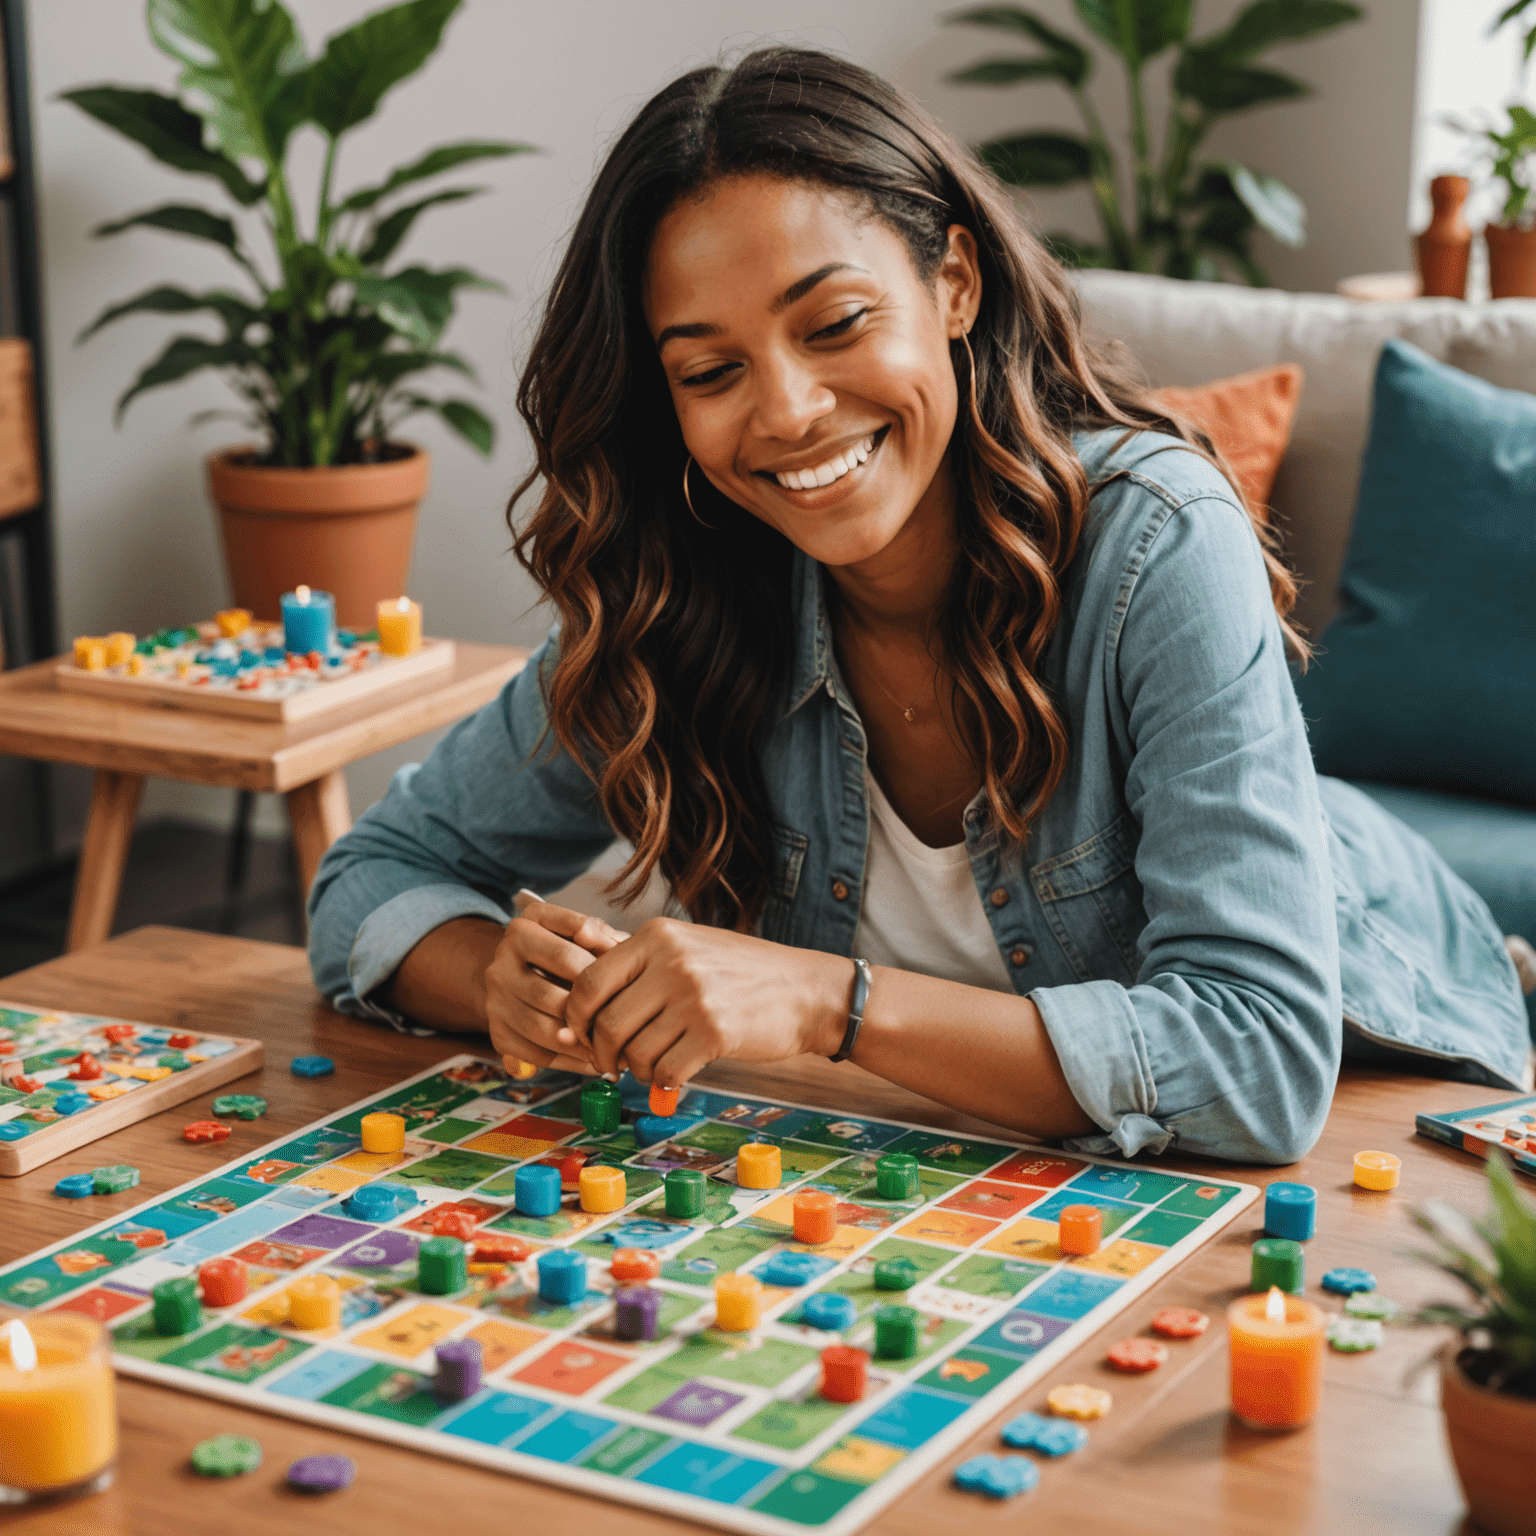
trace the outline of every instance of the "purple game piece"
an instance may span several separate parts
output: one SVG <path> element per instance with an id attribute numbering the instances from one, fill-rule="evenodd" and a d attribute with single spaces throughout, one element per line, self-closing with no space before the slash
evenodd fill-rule
<path id="1" fill-rule="evenodd" d="M 436 1397 L 450 1401 L 462 1401 L 472 1396 L 479 1390 L 482 1370 L 482 1346 L 479 1341 L 469 1338 L 439 1344 L 435 1349 L 436 1371 L 433 1388 Z"/>
<path id="2" fill-rule="evenodd" d="M 654 1340 L 656 1336 L 661 1294 L 644 1286 L 627 1286 L 617 1289 L 614 1334 L 618 1339 L 627 1341 Z"/>
<path id="3" fill-rule="evenodd" d="M 288 1469 L 287 1480 L 290 1485 L 302 1491 L 317 1494 L 340 1490 L 353 1482 L 356 1467 L 349 1457 L 338 1455 L 318 1455 L 298 1459 Z"/>

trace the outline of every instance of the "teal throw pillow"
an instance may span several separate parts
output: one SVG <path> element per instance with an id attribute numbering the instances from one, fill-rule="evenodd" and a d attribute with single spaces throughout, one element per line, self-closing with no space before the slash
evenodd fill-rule
<path id="1" fill-rule="evenodd" d="M 1297 686 L 1318 770 L 1345 778 L 1398 782 L 1536 805 L 1536 395 L 1498 388 L 1436 361 L 1414 346 L 1390 339 L 1383 348 L 1375 376 L 1373 413 L 1351 537 L 1341 577 L 1342 611 L 1322 636 L 1320 656 Z"/>

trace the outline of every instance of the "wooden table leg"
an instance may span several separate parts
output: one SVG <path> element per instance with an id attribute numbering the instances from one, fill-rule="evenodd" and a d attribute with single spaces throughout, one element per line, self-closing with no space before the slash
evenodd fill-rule
<path id="1" fill-rule="evenodd" d="M 70 952 L 108 939 L 115 916 L 137 810 L 145 780 L 144 776 L 105 769 L 95 770 L 91 803 L 78 863 L 66 945 Z"/>
<path id="2" fill-rule="evenodd" d="M 352 825 L 347 787 L 343 772 L 339 768 L 288 792 L 286 797 L 299 869 L 302 891 L 306 900 L 315 874 L 326 851 Z"/>

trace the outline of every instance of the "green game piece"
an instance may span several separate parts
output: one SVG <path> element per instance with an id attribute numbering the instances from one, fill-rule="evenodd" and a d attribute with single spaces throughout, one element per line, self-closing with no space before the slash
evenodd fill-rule
<path id="1" fill-rule="evenodd" d="M 690 1218 L 703 1213 L 707 1195 L 707 1185 L 704 1173 L 697 1169 L 682 1168 L 669 1171 L 665 1176 L 665 1212 L 668 1217 Z"/>
<path id="2" fill-rule="evenodd" d="M 169 1052 L 158 1056 L 157 1061 L 158 1065 L 171 1068 L 174 1072 L 188 1069 L 192 1064 L 182 1052 Z"/>
<path id="3" fill-rule="evenodd" d="M 882 1359 L 909 1359 L 918 1352 L 920 1315 L 914 1307 L 883 1304 L 874 1311 L 875 1356 Z"/>
<path id="4" fill-rule="evenodd" d="M 267 1101 L 260 1096 L 244 1094 L 230 1094 L 216 1097 L 211 1107 L 214 1115 L 220 1117 L 232 1117 L 247 1121 L 253 1120 L 266 1113 L 268 1106 Z"/>
<path id="5" fill-rule="evenodd" d="M 424 1293 L 436 1295 L 449 1295 L 464 1290 L 468 1285 L 466 1243 L 456 1238 L 440 1236 L 428 1239 L 419 1249 L 418 1285 Z"/>
<path id="6" fill-rule="evenodd" d="M 1374 1319 L 1344 1317 L 1331 1320 L 1327 1328 L 1328 1343 L 1335 1351 L 1345 1353 L 1368 1352 L 1380 1347 L 1384 1342 L 1384 1332 L 1382 1322 Z"/>
<path id="7" fill-rule="evenodd" d="M 876 1182 L 878 1198 L 885 1200 L 905 1200 L 917 1197 L 920 1192 L 920 1168 L 916 1158 L 904 1153 L 892 1153 L 879 1158 L 876 1163 Z"/>
<path id="8" fill-rule="evenodd" d="M 1396 1302 L 1375 1292 L 1362 1292 L 1349 1295 L 1344 1302 L 1344 1312 L 1349 1317 L 1390 1323 L 1399 1315 L 1400 1307 Z"/>
<path id="9" fill-rule="evenodd" d="M 181 1336 L 194 1330 L 203 1322 L 196 1279 L 192 1276 L 183 1276 L 162 1282 L 154 1287 L 152 1292 L 154 1328 L 157 1334 L 163 1337 Z"/>
<path id="10" fill-rule="evenodd" d="M 130 1165 L 112 1165 L 95 1168 L 92 1172 L 95 1194 L 105 1194 L 121 1192 L 134 1187 L 140 1183 L 140 1169 Z"/>
<path id="11" fill-rule="evenodd" d="M 194 1470 L 201 1475 L 209 1477 L 230 1478 L 251 1472 L 260 1467 L 263 1459 L 262 1449 L 256 1441 L 242 1436 L 225 1434 L 200 1441 L 191 1452 L 191 1463 Z"/>
<path id="12" fill-rule="evenodd" d="M 581 1091 L 580 1108 L 581 1120 L 588 1132 L 594 1135 L 606 1135 L 617 1131 L 620 1125 L 621 1097 L 618 1086 L 597 1077 L 585 1083 Z"/>
<path id="13" fill-rule="evenodd" d="M 920 1278 L 920 1272 L 916 1264 L 909 1258 L 898 1257 L 876 1261 L 873 1276 L 875 1288 L 882 1291 L 906 1291 Z"/>
<path id="14" fill-rule="evenodd" d="M 1289 1239 L 1264 1238 L 1252 1243 L 1251 1291 L 1256 1294 L 1267 1292 L 1271 1287 L 1278 1286 L 1284 1293 L 1299 1294 L 1304 1290 L 1304 1253 L 1299 1243 Z"/>

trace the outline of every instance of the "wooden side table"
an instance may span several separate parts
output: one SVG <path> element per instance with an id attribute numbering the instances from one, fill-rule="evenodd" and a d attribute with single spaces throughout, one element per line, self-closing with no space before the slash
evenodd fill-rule
<path id="1" fill-rule="evenodd" d="M 63 692 L 53 682 L 57 659 L 0 674 L 0 753 L 92 767 L 96 774 L 77 874 L 66 945 L 70 952 L 105 939 L 110 933 L 144 779 L 153 776 L 212 786 L 286 794 L 302 887 L 306 894 L 324 852 L 352 823 L 343 769 L 347 764 L 460 719 L 490 701 L 523 666 L 530 652 L 522 648 L 458 642 L 452 673 L 438 673 L 312 720 L 289 724 L 245 720 L 204 712 L 111 701 Z"/>

